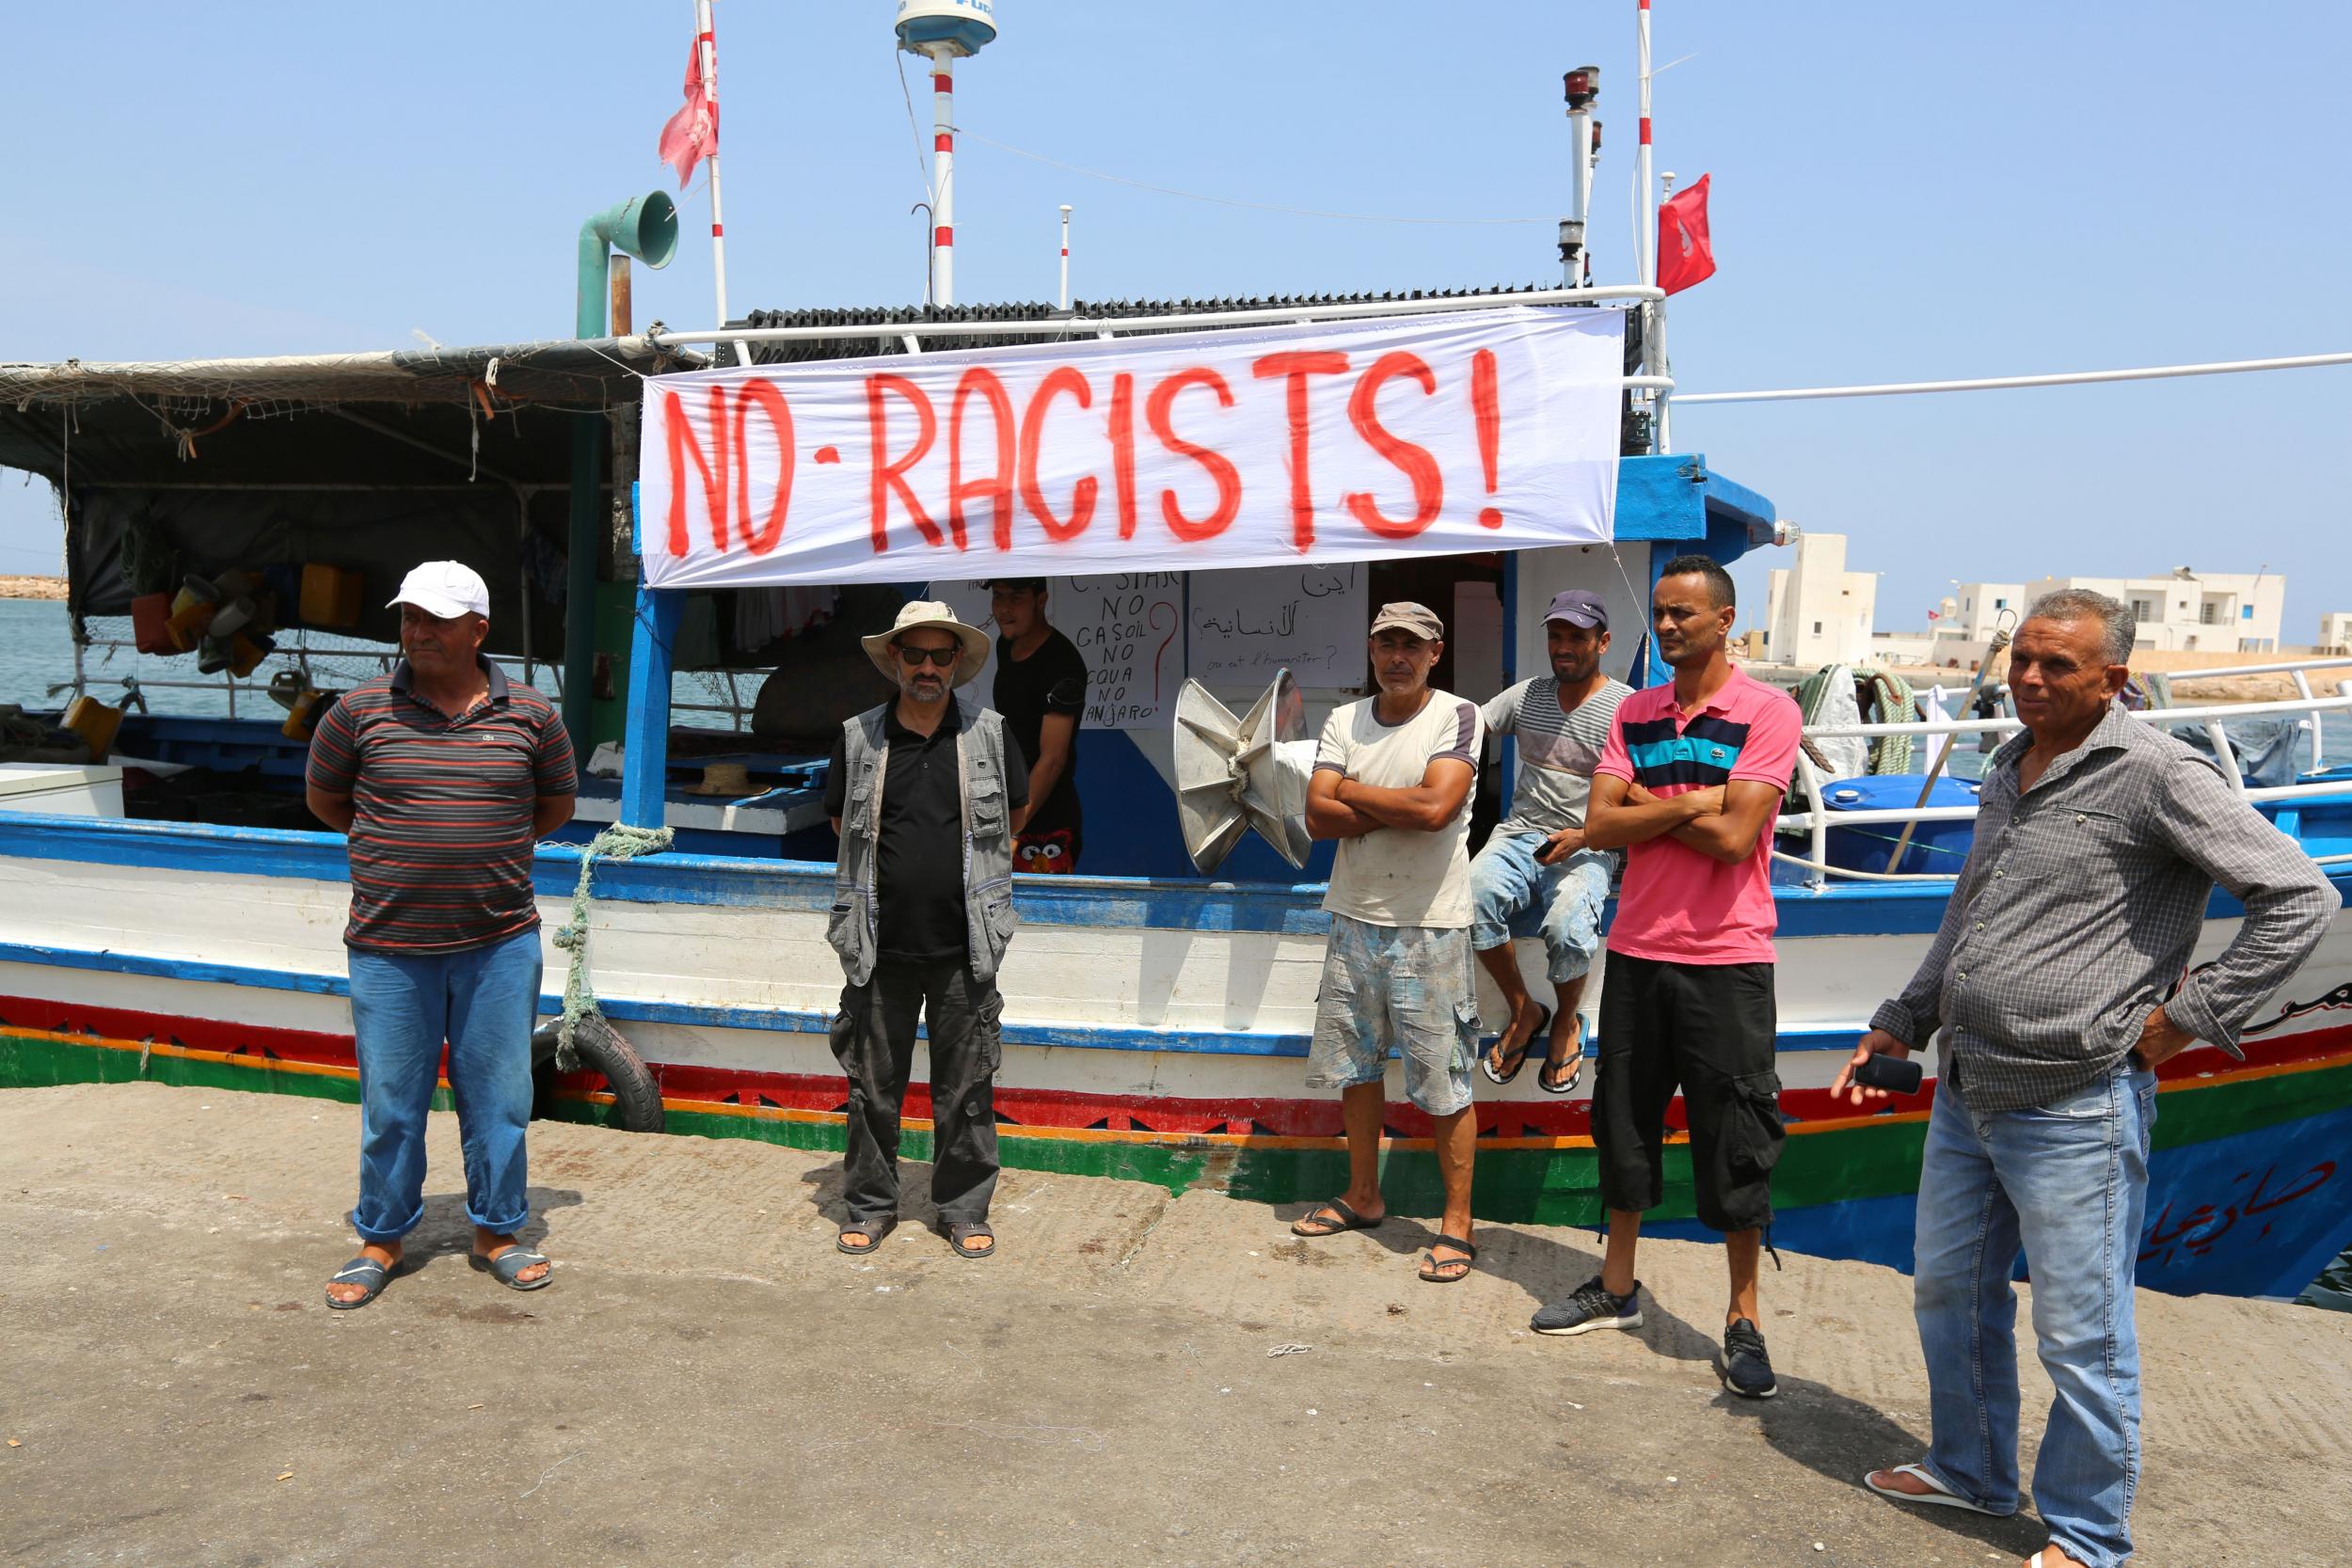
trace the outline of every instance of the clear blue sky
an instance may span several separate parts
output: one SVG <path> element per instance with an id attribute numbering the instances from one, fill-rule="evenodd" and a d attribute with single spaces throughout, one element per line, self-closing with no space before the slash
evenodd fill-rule
<path id="1" fill-rule="evenodd" d="M 1721 0 L 1657 0 L 1658 82 L 1660 167 L 1712 175 L 1719 276 L 1673 302 L 1675 366 L 1686 390 L 1967 376 L 2352 348 L 2341 102 L 2352 12 L 2339 4 L 1761 7 Z M 0 357 L 119 359 L 327 351 L 566 335 L 574 232 L 588 211 L 670 181 L 653 150 L 686 66 L 691 0 L 342 7 L 262 3 L 203 7 L 87 0 L 9 12 L 10 118 L 21 133 L 1 219 Z M 1606 140 L 1596 197 L 1597 274 L 1627 280 L 1635 111 L 1633 1 L 1447 5 L 1002 0 L 1003 37 L 959 73 L 959 300 L 1052 297 L 1057 203 L 1076 207 L 1074 290 L 1082 298 L 1431 288 L 1549 279 L 1567 176 L 1560 71 L 1599 63 Z M 1948 579 L 2267 567 L 2289 577 L 2286 641 L 2309 641 L 2320 610 L 2352 607 L 2352 529 L 2336 478 L 2352 395 L 2352 369 L 2092 388 L 1683 411 L 1676 444 L 1772 497 L 1801 525 L 1851 535 L 1851 566 L 1882 572 L 1881 626 L 1917 626 Z M 735 308 L 912 303 L 922 295 L 921 173 L 891 47 L 891 0 L 720 0 L 729 258 Z M 706 197 L 698 178 L 677 261 L 637 281 L 638 319 L 703 325 L 711 313 Z M 1541 223 L 1465 227 L 1340 222 L 1179 199 L 1027 162 L 976 136 L 1150 183 L 1290 207 Z M 55 566 L 55 505 L 18 475 L 0 486 L 0 572 Z M 1763 554 L 1741 571 L 1743 596 L 1760 612 Z"/>

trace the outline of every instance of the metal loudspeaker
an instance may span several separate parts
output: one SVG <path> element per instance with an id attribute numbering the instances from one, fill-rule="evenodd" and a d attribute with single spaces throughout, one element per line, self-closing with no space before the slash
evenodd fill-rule
<path id="1" fill-rule="evenodd" d="M 1303 867 L 1311 847 L 1304 815 L 1316 742 L 1304 736 L 1304 703 L 1289 670 L 1283 669 L 1244 717 L 1238 719 L 1196 680 L 1186 680 L 1177 699 L 1173 743 L 1173 764 L 1181 821 L 1187 852 L 1201 875 L 1215 871 L 1248 830 L 1255 828 L 1293 867 Z"/>
<path id="2" fill-rule="evenodd" d="M 658 190 L 615 205 L 591 218 L 588 227 L 615 248 L 657 269 L 664 267 L 674 256 L 677 242 L 678 223 L 674 199 L 665 192 Z"/>

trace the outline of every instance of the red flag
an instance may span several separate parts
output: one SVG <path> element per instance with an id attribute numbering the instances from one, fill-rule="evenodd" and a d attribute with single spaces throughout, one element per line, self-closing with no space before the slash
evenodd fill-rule
<path id="1" fill-rule="evenodd" d="M 1668 295 L 1711 277 L 1716 269 L 1711 245 L 1707 205 L 1710 176 L 1707 174 L 1660 206 L 1657 261 L 1657 283 Z"/>
<path id="2" fill-rule="evenodd" d="M 660 157 L 677 170 L 681 190 L 690 182 L 694 166 L 704 158 L 718 151 L 718 105 L 705 95 L 701 68 L 701 40 L 691 45 L 684 83 L 684 104 L 662 127 L 658 149 Z"/>

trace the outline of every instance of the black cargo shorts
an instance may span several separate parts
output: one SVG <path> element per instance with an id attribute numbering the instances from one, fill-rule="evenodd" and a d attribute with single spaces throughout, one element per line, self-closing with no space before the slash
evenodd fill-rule
<path id="1" fill-rule="evenodd" d="M 1598 1072 L 1593 1095 L 1592 1118 L 1603 1202 L 1611 1210 L 1644 1212 L 1663 1201 L 1667 1112 L 1679 1090 L 1689 1132 L 1696 1216 L 1718 1232 L 1745 1231 L 1771 1224 L 1770 1175 L 1786 1137 L 1778 1110 L 1774 967 L 1772 963 L 1689 964 L 1636 958 L 1613 951 L 1608 956 L 1598 1022 Z"/>

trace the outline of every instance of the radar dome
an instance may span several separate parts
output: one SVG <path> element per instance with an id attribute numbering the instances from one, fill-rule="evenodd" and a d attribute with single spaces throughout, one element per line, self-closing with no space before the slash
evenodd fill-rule
<path id="1" fill-rule="evenodd" d="M 993 0 L 898 0 L 896 25 L 897 38 L 902 50 L 923 55 L 942 51 L 958 57 L 973 55 L 997 36 Z"/>

